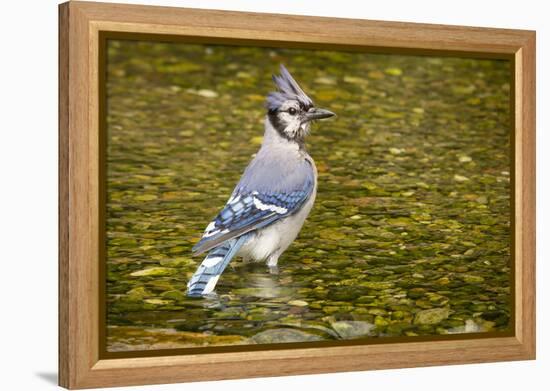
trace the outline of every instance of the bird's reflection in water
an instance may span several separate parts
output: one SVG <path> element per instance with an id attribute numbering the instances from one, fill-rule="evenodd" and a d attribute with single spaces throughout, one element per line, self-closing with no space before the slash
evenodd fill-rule
<path id="1" fill-rule="evenodd" d="M 201 301 L 203 307 L 211 310 L 236 306 L 241 306 L 246 303 L 252 301 L 257 301 L 269 306 L 279 307 L 291 299 L 296 290 L 288 286 L 289 277 L 283 277 L 279 274 L 272 274 L 266 269 L 265 265 L 249 264 L 245 264 L 235 268 L 227 277 L 227 291 L 218 290 L 218 294 L 214 293 L 206 296 Z"/>
<path id="2" fill-rule="evenodd" d="M 256 289 L 251 292 L 255 297 L 264 298 L 276 298 L 282 296 L 283 290 L 279 283 L 279 279 L 277 275 L 264 273 L 265 274 L 255 273 L 250 276 L 250 282 L 252 287 Z"/>

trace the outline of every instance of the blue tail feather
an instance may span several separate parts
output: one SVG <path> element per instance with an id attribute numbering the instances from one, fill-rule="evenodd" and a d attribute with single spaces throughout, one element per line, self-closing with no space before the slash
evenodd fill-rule
<path id="1" fill-rule="evenodd" d="M 223 243 L 210 251 L 199 266 L 187 284 L 187 296 L 197 297 L 212 293 L 220 276 L 223 272 L 229 263 L 247 239 L 249 235 L 244 235 L 230 240 Z"/>

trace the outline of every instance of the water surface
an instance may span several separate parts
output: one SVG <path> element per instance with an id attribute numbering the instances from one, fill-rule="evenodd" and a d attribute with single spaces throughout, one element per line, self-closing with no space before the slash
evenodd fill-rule
<path id="1" fill-rule="evenodd" d="M 336 52 L 120 41 L 108 41 L 107 198 L 107 275 L 108 351 L 121 351 L 202 346 L 347 339 L 365 337 L 434 335 L 507 330 L 510 319 L 510 216 L 509 61 Z M 317 104 L 339 114 L 336 118 L 314 125 L 307 147 L 317 164 L 319 180 L 317 201 L 297 240 L 280 259 L 278 276 L 270 274 L 265 266 L 234 260 L 219 280 L 216 299 L 186 299 L 184 287 L 202 258 L 191 258 L 191 249 L 208 223 L 224 205 L 241 174 L 262 141 L 265 94 L 272 90 L 271 73 L 277 72 L 279 63 L 284 63 Z"/>

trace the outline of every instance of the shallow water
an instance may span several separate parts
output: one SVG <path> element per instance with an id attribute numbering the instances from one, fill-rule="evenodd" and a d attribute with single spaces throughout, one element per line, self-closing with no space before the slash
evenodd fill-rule
<path id="1" fill-rule="evenodd" d="M 505 61 L 353 53 L 115 41 L 108 45 L 107 272 L 108 351 L 116 351 L 218 345 L 346 339 L 368 336 L 407 336 L 506 330 L 509 326 L 511 305 L 510 284 L 510 216 L 509 63 Z M 273 87 L 270 76 L 282 61 L 318 105 L 338 113 L 336 118 L 315 124 L 307 144 L 319 170 L 318 197 L 299 237 L 280 259 L 278 276 L 270 274 L 265 266 L 234 260 L 219 280 L 216 299 L 186 299 L 184 286 L 202 258 L 191 258 L 190 249 L 228 198 L 253 153 L 258 149 L 263 131 L 264 97 Z"/>

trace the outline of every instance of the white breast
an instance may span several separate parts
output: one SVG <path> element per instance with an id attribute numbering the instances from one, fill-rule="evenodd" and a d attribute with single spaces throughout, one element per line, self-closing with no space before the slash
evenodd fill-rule
<path id="1" fill-rule="evenodd" d="M 312 194 L 302 208 L 296 213 L 279 221 L 256 232 L 254 236 L 247 241 L 240 250 L 237 255 L 242 257 L 247 260 L 262 261 L 268 261 L 270 266 L 275 266 L 280 255 L 287 249 L 297 236 L 310 212 L 316 197 L 317 182 L 315 184 Z"/>

